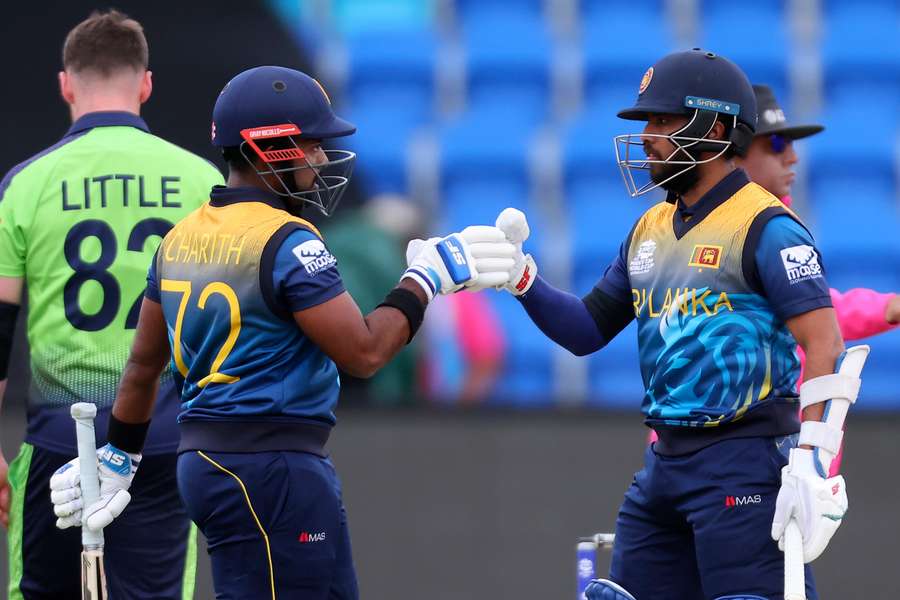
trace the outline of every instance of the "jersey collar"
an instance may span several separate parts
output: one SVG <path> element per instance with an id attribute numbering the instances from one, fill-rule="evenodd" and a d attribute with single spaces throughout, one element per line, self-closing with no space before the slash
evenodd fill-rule
<path id="1" fill-rule="evenodd" d="M 123 126 L 133 127 L 149 133 L 149 128 L 146 123 L 140 116 L 124 111 L 99 111 L 85 114 L 75 121 L 66 133 L 67 136 L 88 130 L 96 127 Z"/>
<path id="2" fill-rule="evenodd" d="M 260 202 L 281 210 L 287 210 L 284 202 L 280 197 L 266 190 L 251 186 L 241 187 L 229 187 L 218 185 L 213 187 L 210 196 L 210 205 L 216 207 L 222 207 L 242 202 Z"/>
<path id="3" fill-rule="evenodd" d="M 673 227 L 676 239 L 680 239 L 707 216 L 717 207 L 725 202 L 751 181 L 743 169 L 737 168 L 722 179 L 705 194 L 693 205 L 689 207 L 685 206 L 680 198 L 670 194 L 666 201 L 676 204 L 676 209 L 673 214 Z"/>

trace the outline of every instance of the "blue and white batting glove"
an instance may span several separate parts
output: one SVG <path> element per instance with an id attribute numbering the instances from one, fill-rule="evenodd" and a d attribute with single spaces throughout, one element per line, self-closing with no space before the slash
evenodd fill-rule
<path id="1" fill-rule="evenodd" d="M 530 236 L 530 229 L 525 214 L 520 210 L 513 208 L 506 208 L 501 212 L 496 221 L 496 226 L 503 231 L 509 241 L 515 246 L 514 265 L 510 272 L 509 281 L 502 287 L 515 296 L 520 296 L 527 292 L 533 284 L 537 276 L 537 266 L 531 255 L 523 252 L 523 242 Z"/>
<path id="2" fill-rule="evenodd" d="M 128 453 L 109 444 L 97 450 L 100 487 L 100 498 L 86 509 L 88 528 L 98 530 L 110 524 L 125 509 L 131 498 L 128 490 L 141 460 L 141 455 Z M 50 479 L 51 499 L 57 520 L 56 526 L 61 529 L 82 525 L 83 509 L 79 459 L 75 458 L 56 470 Z"/>
<path id="3" fill-rule="evenodd" d="M 803 542 L 804 562 L 811 562 L 821 554 L 840 525 L 848 507 L 848 500 L 844 478 L 840 475 L 824 479 L 817 471 L 812 449 L 794 448 L 790 450 L 789 464 L 782 469 L 782 484 L 777 497 L 771 533 L 772 538 L 779 542 L 779 548 L 784 551 L 784 532 L 789 520 L 794 519 L 800 529 Z"/>
<path id="4" fill-rule="evenodd" d="M 412 240 L 407 247 L 408 267 L 401 278 L 413 279 L 425 292 L 430 302 L 435 295 L 453 293 L 465 287 L 473 291 L 503 285 L 509 280 L 509 271 L 513 267 L 515 248 L 508 242 L 504 233 L 493 226 L 470 226 L 462 231 L 443 238 L 431 238 L 427 240 Z"/>

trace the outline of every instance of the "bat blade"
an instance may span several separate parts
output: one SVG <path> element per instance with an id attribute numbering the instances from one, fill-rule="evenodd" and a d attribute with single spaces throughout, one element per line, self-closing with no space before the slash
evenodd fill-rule
<path id="1" fill-rule="evenodd" d="M 107 600 L 107 595 L 106 582 L 103 561 L 103 553 L 102 549 L 96 550 L 83 550 L 81 555 L 82 567 L 81 575 L 82 587 L 82 600 Z"/>

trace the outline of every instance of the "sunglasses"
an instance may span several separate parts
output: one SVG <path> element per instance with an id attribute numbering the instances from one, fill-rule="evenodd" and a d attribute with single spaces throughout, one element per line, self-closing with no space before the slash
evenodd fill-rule
<path id="1" fill-rule="evenodd" d="M 787 138 L 779 134 L 770 134 L 769 140 L 772 151 L 776 154 L 781 154 L 791 145 L 793 140 Z"/>

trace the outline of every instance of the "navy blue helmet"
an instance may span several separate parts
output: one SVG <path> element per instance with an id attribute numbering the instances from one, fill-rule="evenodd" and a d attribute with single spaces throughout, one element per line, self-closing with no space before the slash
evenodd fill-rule
<path id="1" fill-rule="evenodd" d="M 619 111 L 618 116 L 623 119 L 647 121 L 652 114 L 674 114 L 688 117 L 688 124 L 669 135 L 656 135 L 667 139 L 676 147 L 671 155 L 659 161 L 630 157 L 632 147 L 643 147 L 643 139 L 652 134 L 628 134 L 615 137 L 617 161 L 631 195 L 636 196 L 656 188 L 700 164 L 714 160 L 730 149 L 735 155 L 744 156 L 752 141 L 757 122 L 756 98 L 750 81 L 740 68 L 726 58 L 707 51 L 696 48 L 692 50 L 672 53 L 664 57 L 646 71 L 640 83 L 637 100 L 633 106 Z M 684 165 L 686 167 L 662 182 L 651 182 L 640 187 L 634 181 L 631 169 L 648 170 L 651 163 L 662 163 L 670 165 Z M 724 140 L 707 139 L 717 119 L 729 126 L 728 138 Z M 711 158 L 701 159 L 700 153 L 715 153 Z"/>
<path id="2" fill-rule="evenodd" d="M 297 144 L 296 139 L 324 140 L 351 135 L 356 131 L 355 126 L 337 116 L 332 109 L 330 98 L 317 80 L 297 70 L 276 66 L 260 66 L 242 72 L 229 81 L 220 93 L 213 111 L 212 144 L 222 148 L 238 148 L 246 161 L 253 167 L 253 157 L 260 159 L 266 168 L 253 168 L 270 190 L 279 195 L 286 196 L 312 204 L 327 216 L 334 210 L 349 181 L 356 155 L 346 150 L 326 150 L 327 162 L 312 163 Z M 310 189 L 297 189 L 292 173 L 301 169 L 312 169 L 316 174 L 314 187 Z"/>

